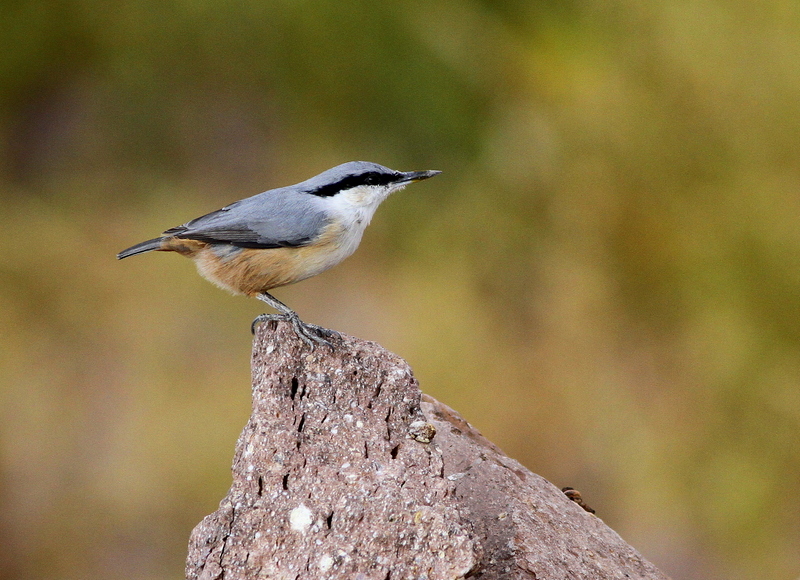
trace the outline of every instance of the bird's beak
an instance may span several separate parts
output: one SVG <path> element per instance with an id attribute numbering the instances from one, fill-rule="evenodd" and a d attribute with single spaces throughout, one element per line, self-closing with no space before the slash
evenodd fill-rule
<path id="1" fill-rule="evenodd" d="M 418 181 L 430 178 L 437 175 L 441 173 L 441 171 L 435 170 L 430 170 L 426 171 L 416 171 L 408 172 L 404 173 L 402 178 L 400 179 L 399 183 L 405 183 Z"/>

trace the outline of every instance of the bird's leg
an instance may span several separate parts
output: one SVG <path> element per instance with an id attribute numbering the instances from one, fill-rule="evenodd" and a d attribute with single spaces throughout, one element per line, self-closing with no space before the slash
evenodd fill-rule
<path id="1" fill-rule="evenodd" d="M 281 314 L 262 314 L 256 317 L 251 326 L 251 332 L 255 333 L 255 328 L 262 322 L 269 320 L 288 320 L 292 325 L 295 332 L 301 340 L 310 346 L 313 350 L 315 342 L 330 347 L 332 351 L 334 346 L 325 338 L 334 338 L 338 333 L 313 324 L 304 323 L 294 311 L 270 294 L 266 292 L 262 292 L 255 297 L 266 303 Z"/>

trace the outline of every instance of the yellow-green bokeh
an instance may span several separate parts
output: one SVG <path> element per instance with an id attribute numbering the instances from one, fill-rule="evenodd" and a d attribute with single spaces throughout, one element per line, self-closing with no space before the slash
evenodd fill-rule
<path id="1" fill-rule="evenodd" d="M 197 277 L 191 263 L 174 255 L 149 255 L 117 263 L 116 251 L 235 199 L 301 180 L 340 162 L 361 158 L 401 169 L 441 169 L 441 177 L 410 187 L 381 206 L 357 254 L 327 274 L 276 292 L 308 320 L 379 342 L 409 360 L 426 391 L 460 411 L 504 450 L 556 484 L 576 487 L 605 521 L 674 579 L 798 578 L 800 561 L 800 377 L 800 4 L 793 1 L 656 0 L 508 1 L 444 0 L 440 2 L 143 0 L 113 4 L 91 0 L 5 1 L 0 8 L 0 222 L 0 579 L 161 579 L 181 577 L 189 531 L 226 493 L 234 443 L 249 414 L 249 324 L 260 303 L 230 296 Z"/>

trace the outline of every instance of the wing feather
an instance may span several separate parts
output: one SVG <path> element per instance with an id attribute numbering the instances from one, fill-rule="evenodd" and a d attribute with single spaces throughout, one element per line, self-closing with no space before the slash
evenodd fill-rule
<path id="1" fill-rule="evenodd" d="M 163 235 L 214 243 L 224 243 L 241 247 L 256 248 L 299 247 L 313 242 L 328 221 L 317 201 L 304 194 L 279 189 L 268 191 L 240 201 L 165 231 Z"/>

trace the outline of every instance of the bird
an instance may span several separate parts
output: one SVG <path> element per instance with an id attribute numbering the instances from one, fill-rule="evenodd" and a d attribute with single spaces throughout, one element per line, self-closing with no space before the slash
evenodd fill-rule
<path id="1" fill-rule="evenodd" d="M 160 236 L 134 245 L 118 253 L 120 259 L 152 251 L 174 252 L 194 260 L 200 274 L 216 285 L 233 293 L 258 298 L 280 313 L 257 316 L 250 327 L 253 334 L 259 323 L 269 320 L 288 320 L 299 338 L 313 349 L 315 343 L 332 346 L 328 339 L 338 334 L 314 324 L 304 323 L 297 313 L 269 293 L 272 289 L 301 281 L 321 273 L 353 254 L 361 242 L 363 233 L 378 207 L 388 196 L 414 182 L 430 178 L 442 172 L 436 170 L 401 172 L 371 162 L 353 161 L 336 166 L 300 183 L 267 191 L 232 203 L 222 208 L 166 230 Z"/>

